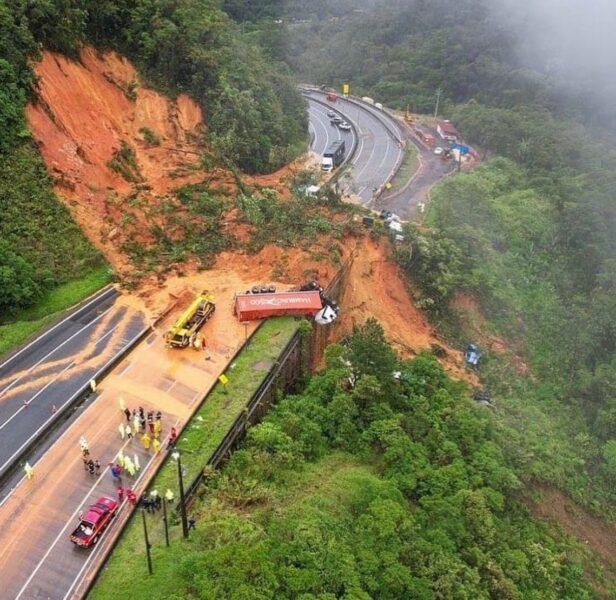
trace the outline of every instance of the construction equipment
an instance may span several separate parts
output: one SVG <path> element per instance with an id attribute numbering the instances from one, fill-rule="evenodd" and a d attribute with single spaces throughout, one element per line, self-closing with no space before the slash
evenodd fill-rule
<path id="1" fill-rule="evenodd" d="M 167 347 L 185 347 L 192 343 L 195 339 L 199 330 L 215 312 L 215 305 L 213 301 L 213 296 L 206 291 L 204 291 L 196 297 L 196 298 L 165 335 L 165 339 Z"/>

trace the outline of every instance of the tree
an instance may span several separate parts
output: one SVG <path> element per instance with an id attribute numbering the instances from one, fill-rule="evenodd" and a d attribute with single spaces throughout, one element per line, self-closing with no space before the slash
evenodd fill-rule
<path id="1" fill-rule="evenodd" d="M 393 379 L 393 374 L 396 364 L 396 357 L 390 346 L 386 342 L 383 329 L 374 318 L 369 318 L 364 325 L 355 328 L 349 343 L 346 355 L 351 364 L 351 368 L 358 378 L 367 375 L 373 375 L 380 383 L 384 384 L 386 388 L 390 386 Z"/>

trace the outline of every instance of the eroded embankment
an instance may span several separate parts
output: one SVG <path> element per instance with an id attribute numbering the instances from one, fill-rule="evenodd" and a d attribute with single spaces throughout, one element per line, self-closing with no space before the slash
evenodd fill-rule
<path id="1" fill-rule="evenodd" d="M 132 210 L 138 205 L 163 206 L 166 195 L 183 184 L 200 182 L 205 177 L 199 163 L 202 146 L 203 115 L 199 106 L 185 94 L 172 101 L 145 86 L 131 63 L 114 52 L 100 53 L 85 47 L 78 62 L 55 53 L 45 52 L 41 62 L 34 66 L 38 77 L 38 102 L 27 107 L 28 122 L 55 184 L 58 195 L 65 200 L 74 217 L 94 244 L 102 250 L 111 264 L 119 270 L 127 267 L 126 256 L 117 249 L 126 240 L 127 220 L 147 219 L 147 211 Z M 131 227 L 131 232 L 139 231 L 134 241 L 146 244 L 151 233 L 145 221 L 140 228 Z"/>

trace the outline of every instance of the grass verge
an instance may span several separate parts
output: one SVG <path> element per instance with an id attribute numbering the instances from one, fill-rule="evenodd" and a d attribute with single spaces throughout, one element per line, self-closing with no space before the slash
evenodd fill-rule
<path id="1" fill-rule="evenodd" d="M 400 191 L 409 181 L 419 167 L 418 151 L 414 144 L 409 142 L 406 146 L 404 159 L 399 169 L 391 182 L 392 186 L 389 191 L 390 193 Z"/>
<path id="2" fill-rule="evenodd" d="M 263 380 L 276 360 L 299 326 L 299 321 L 289 317 L 270 319 L 254 334 L 249 343 L 226 371 L 229 381 L 225 390 L 219 383 L 215 386 L 185 429 L 177 445 L 181 452 L 185 488 L 189 485 L 225 436 L 229 428 Z M 170 518 L 170 537 L 172 541 L 170 549 L 165 547 L 161 513 L 154 513 L 147 518 L 154 563 L 154 574 L 148 577 L 141 518 L 134 518 L 129 522 L 104 571 L 88 598 L 94 600 L 129 598 L 133 600 L 159 598 L 172 598 L 174 590 L 173 573 L 185 545 L 181 542 L 181 528 L 175 514 Z M 177 463 L 169 456 L 152 482 L 149 489 L 156 489 L 163 494 L 168 487 L 179 497 Z"/>
<path id="3" fill-rule="evenodd" d="M 81 278 L 70 281 L 53 289 L 37 304 L 16 314 L 11 322 L 0 324 L 0 356 L 22 344 L 27 338 L 54 320 L 58 313 L 69 308 L 98 290 L 111 281 L 112 276 L 108 267 L 104 265 L 97 268 Z"/>

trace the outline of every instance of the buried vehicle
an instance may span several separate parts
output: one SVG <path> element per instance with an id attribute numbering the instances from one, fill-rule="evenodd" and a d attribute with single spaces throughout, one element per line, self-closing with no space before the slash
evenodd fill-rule
<path id="1" fill-rule="evenodd" d="M 85 514 L 79 515 L 80 523 L 70 536 L 70 540 L 76 545 L 83 548 L 88 548 L 96 544 L 101 535 L 108 526 L 117 513 L 119 503 L 115 500 L 106 496 L 101 496 L 97 501 L 89 507 Z"/>
<path id="2" fill-rule="evenodd" d="M 466 349 L 464 356 L 466 365 L 472 367 L 477 367 L 481 359 L 481 353 L 478 348 L 475 344 L 469 344 Z"/>

